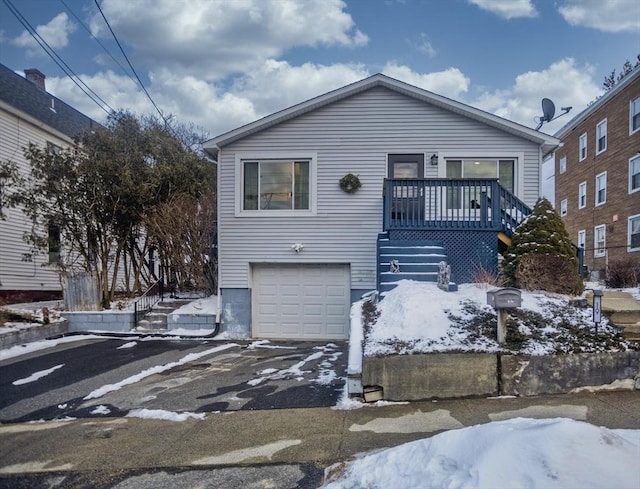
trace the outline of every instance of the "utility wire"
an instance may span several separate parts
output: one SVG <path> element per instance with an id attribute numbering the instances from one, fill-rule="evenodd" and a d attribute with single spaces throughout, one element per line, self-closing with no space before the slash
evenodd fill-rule
<path id="1" fill-rule="evenodd" d="M 137 83 L 130 74 L 120 62 L 119 60 L 114 57 L 106 47 L 102 44 L 98 38 L 93 35 L 91 31 L 75 13 L 67 4 L 64 0 L 59 0 L 62 5 L 67 9 L 76 20 L 87 32 L 100 46 L 103 50 L 121 69 L 125 75 L 135 83 Z"/>
<path id="2" fill-rule="evenodd" d="M 44 39 L 40 36 L 34 28 L 9 0 L 1 0 L 29 33 L 43 49 L 74 83 L 82 91 L 98 106 L 109 115 L 114 112 L 114 109 L 87 85 L 67 64 Z M 105 106 L 109 108 L 111 112 L 105 109 Z"/>
<path id="3" fill-rule="evenodd" d="M 139 83 L 142 89 L 157 111 L 164 122 L 166 127 L 170 127 L 169 122 L 152 98 L 148 92 L 144 85 L 140 79 L 136 71 L 122 47 L 118 39 L 110 25 L 99 4 L 98 0 L 94 0 L 95 3 L 100 13 L 111 33 L 119 48 L 132 71 Z"/>

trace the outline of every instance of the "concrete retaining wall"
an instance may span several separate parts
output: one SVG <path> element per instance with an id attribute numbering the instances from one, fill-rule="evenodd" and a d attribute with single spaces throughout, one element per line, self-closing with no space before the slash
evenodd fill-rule
<path id="1" fill-rule="evenodd" d="M 216 320 L 216 316 L 211 314 L 207 315 L 199 314 L 169 314 L 167 317 L 167 328 L 170 330 L 182 329 L 191 330 L 212 330 L 215 328 Z"/>
<path id="2" fill-rule="evenodd" d="M 577 388 L 612 384 L 616 381 L 631 379 L 636 379 L 640 372 L 640 352 L 605 352 L 603 353 L 588 353 L 565 355 L 537 356 L 517 356 L 505 355 L 501 356 L 502 384 L 502 393 L 506 395 L 518 395 L 525 396 L 545 394 L 565 393 Z"/>
<path id="3" fill-rule="evenodd" d="M 496 395 L 498 391 L 497 373 L 497 359 L 496 355 L 465 353 L 436 353 L 432 354 L 402 355 L 380 357 L 365 357 L 363 363 L 362 381 L 365 386 L 382 386 L 384 400 L 403 401 L 436 398 L 447 398 L 489 395 Z"/>
<path id="4" fill-rule="evenodd" d="M 133 312 L 108 312 L 104 311 L 94 312 L 89 311 L 85 312 L 64 312 L 60 314 L 69 322 L 69 332 L 80 331 L 97 331 L 120 332 L 128 332 L 132 330 L 134 326 L 134 316 Z"/>
<path id="5" fill-rule="evenodd" d="M 522 356 L 487 354 L 441 353 L 376 357 L 363 357 L 362 382 L 364 386 L 379 386 L 383 388 L 383 400 L 405 401 L 435 398 L 449 398 L 494 395 L 510 395 L 527 396 L 543 394 L 566 393 L 578 388 L 608 385 L 620 380 L 631 380 L 628 384 L 640 390 L 640 352 L 608 352 L 541 356 Z"/>
<path id="6" fill-rule="evenodd" d="M 58 321 L 47 325 L 39 324 L 7 324 L 2 330 L 2 334 L 0 334 L 0 349 L 7 348 L 16 345 L 44 339 L 48 337 L 64 334 L 68 332 L 68 321 Z"/>

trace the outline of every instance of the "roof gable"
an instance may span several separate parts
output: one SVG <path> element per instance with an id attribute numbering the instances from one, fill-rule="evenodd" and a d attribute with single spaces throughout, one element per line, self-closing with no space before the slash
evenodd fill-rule
<path id="1" fill-rule="evenodd" d="M 41 89 L 32 82 L 25 79 L 0 63 L 0 100 L 56 130 L 70 137 L 74 136 L 93 127 L 100 127 L 101 125 L 56 97 Z"/>
<path id="2" fill-rule="evenodd" d="M 327 105 L 376 87 L 382 87 L 446 110 L 453 112 L 542 145 L 544 155 L 557 147 L 561 141 L 556 138 L 508 120 L 434 93 L 408 84 L 382 74 L 377 74 L 367 78 L 311 99 L 220 135 L 204 143 L 203 148 L 211 154 L 216 155 L 219 149 L 236 141 Z"/>

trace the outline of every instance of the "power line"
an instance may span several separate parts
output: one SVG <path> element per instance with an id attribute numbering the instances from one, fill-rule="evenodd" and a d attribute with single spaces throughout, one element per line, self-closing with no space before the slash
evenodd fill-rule
<path id="1" fill-rule="evenodd" d="M 125 75 L 135 83 L 135 81 L 127 71 L 122 65 L 110 52 L 100 41 L 98 38 L 93 35 L 91 31 L 75 13 L 67 4 L 64 0 L 59 0 L 62 4 L 76 20 L 87 32 L 97 43 L 103 50 L 121 69 Z"/>
<path id="2" fill-rule="evenodd" d="M 94 0 L 95 3 L 100 13 L 111 33 L 119 48 L 132 71 L 139 83 L 142 89 L 157 111 L 167 127 L 170 127 L 169 123 L 162 112 L 156 104 L 148 92 L 138 75 L 135 69 L 131 63 L 128 57 L 124 51 L 118 39 L 110 25 L 99 4 L 98 0 Z"/>
<path id="3" fill-rule="evenodd" d="M 108 114 L 115 112 L 113 108 L 88 86 L 69 66 L 55 51 L 37 32 L 33 27 L 9 0 L 3 0 L 3 2 L 11 12 L 19 21 L 23 26 L 42 48 L 64 72 L 74 83 L 77 87 L 104 111 Z M 104 106 L 109 107 L 110 113 Z"/>

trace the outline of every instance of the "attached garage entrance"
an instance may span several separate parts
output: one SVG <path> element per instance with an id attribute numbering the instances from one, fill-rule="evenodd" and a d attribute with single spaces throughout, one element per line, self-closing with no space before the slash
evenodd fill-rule
<path id="1" fill-rule="evenodd" d="M 303 339 L 347 339 L 349 332 L 350 290 L 350 265 L 338 264 L 253 264 L 252 269 L 252 337 L 264 338 Z"/>

